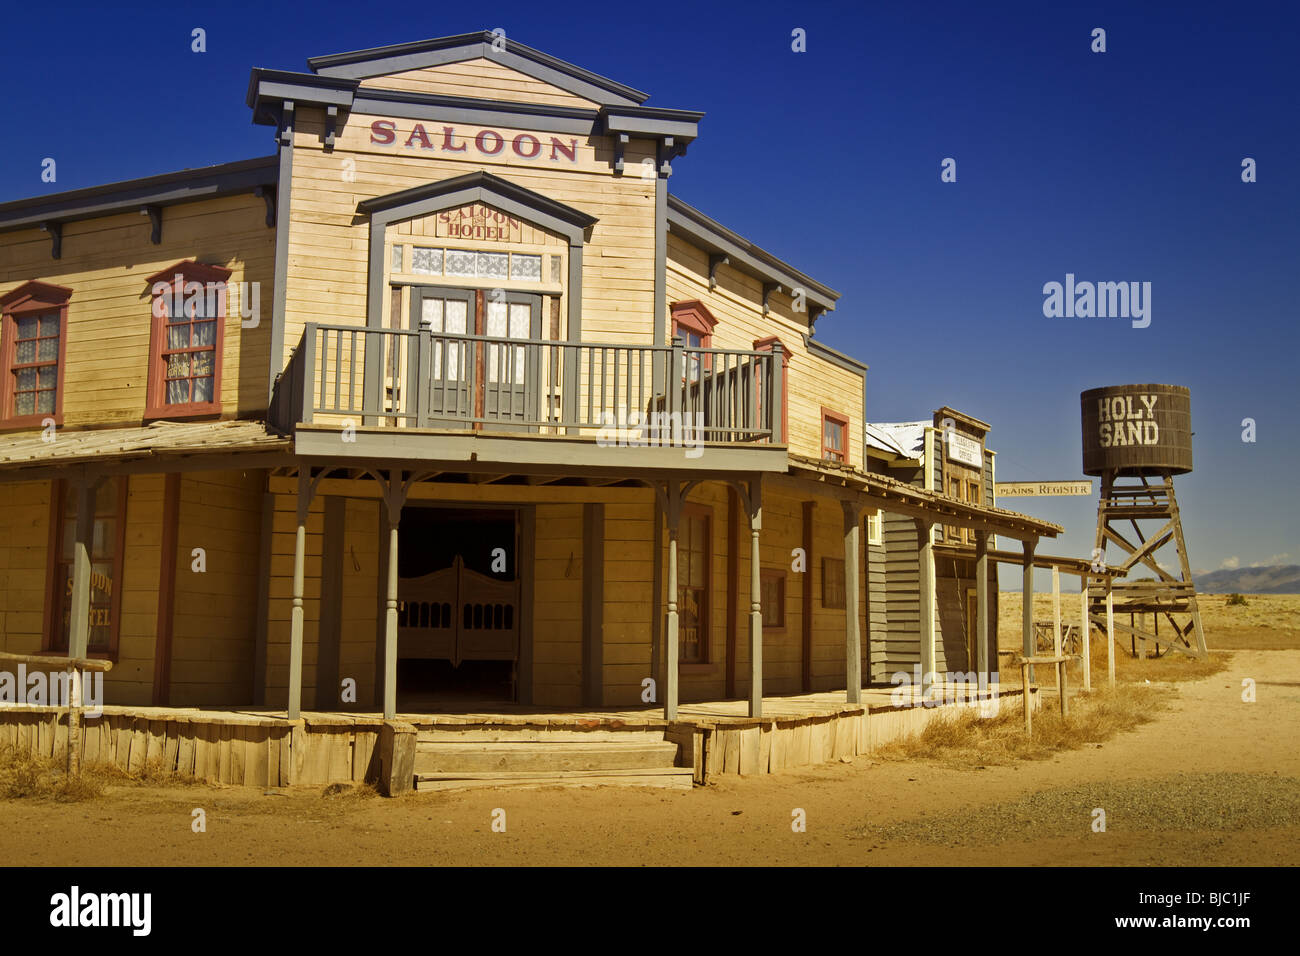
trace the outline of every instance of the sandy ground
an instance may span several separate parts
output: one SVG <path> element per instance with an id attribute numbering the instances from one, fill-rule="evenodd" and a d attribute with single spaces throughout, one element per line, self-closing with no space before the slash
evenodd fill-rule
<path id="1" fill-rule="evenodd" d="M 961 771 L 927 761 L 897 763 L 858 758 L 852 763 L 756 778 L 736 778 L 688 792 L 625 789 L 531 790 L 413 795 L 398 800 L 322 794 L 319 790 L 274 794 L 210 787 L 121 787 L 85 804 L 0 801 L 0 858 L 10 865 L 254 864 L 505 865 L 967 865 L 971 864 L 1292 865 L 1300 861 L 1300 822 L 1285 801 L 1300 779 L 1300 751 L 1293 741 L 1300 722 L 1300 650 L 1236 651 L 1225 673 L 1179 686 L 1173 705 L 1150 724 L 1109 741 L 1045 761 Z M 1048 823 L 1026 821 L 1016 802 L 1067 787 L 1063 813 Z M 1185 774 L 1219 774 L 1217 785 L 1181 799 L 1196 813 L 1160 812 L 1171 787 L 1187 781 Z M 1091 831 L 1092 808 L 1119 800 L 1115 787 L 1127 787 L 1127 803 L 1113 805 L 1105 834 Z M 890 836 L 880 828 L 930 825 L 949 834 L 941 839 Z M 1231 806 L 1223 797 L 1235 779 L 1250 780 L 1253 803 Z M 1242 703 L 1240 687 L 1245 676 L 1257 680 L 1257 703 Z M 1134 788 L 1150 797 L 1148 814 L 1129 813 Z M 191 810 L 206 810 L 207 833 L 191 832 Z M 791 831 L 795 807 L 806 812 L 807 831 Z M 492 831 L 492 813 L 505 810 L 506 833 Z"/>

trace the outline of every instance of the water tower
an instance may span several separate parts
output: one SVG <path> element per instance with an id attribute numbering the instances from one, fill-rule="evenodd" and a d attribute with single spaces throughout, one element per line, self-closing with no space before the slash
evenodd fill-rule
<path id="1" fill-rule="evenodd" d="M 1173 649 L 1203 660 L 1208 656 L 1172 478 L 1192 471 L 1190 393 L 1186 387 L 1154 384 L 1101 387 L 1082 392 L 1083 473 L 1102 478 L 1093 561 L 1104 561 L 1107 568 L 1129 572 L 1111 583 L 1115 615 L 1129 614 L 1129 624 L 1116 620 L 1116 630 L 1129 632 L 1133 641 L 1149 642 L 1158 650 Z M 1100 577 L 1089 581 L 1090 617 L 1104 627 L 1106 580 Z M 1177 559 L 1162 563 L 1160 556 L 1172 544 Z M 1118 548 L 1118 560 L 1107 554 L 1110 548 Z M 1145 629 L 1148 614 L 1153 627 Z M 1178 568 L 1176 575 L 1164 566 Z"/>

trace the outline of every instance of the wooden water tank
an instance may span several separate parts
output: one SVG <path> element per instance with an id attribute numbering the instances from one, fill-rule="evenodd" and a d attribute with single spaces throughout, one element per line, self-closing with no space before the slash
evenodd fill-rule
<path id="1" fill-rule="evenodd" d="M 1134 384 L 1089 389 L 1081 394 L 1081 409 L 1083 444 L 1083 473 L 1099 477 L 1107 472 L 1131 476 L 1187 473 L 1192 470 L 1190 394 L 1186 387 L 1158 384 Z"/>

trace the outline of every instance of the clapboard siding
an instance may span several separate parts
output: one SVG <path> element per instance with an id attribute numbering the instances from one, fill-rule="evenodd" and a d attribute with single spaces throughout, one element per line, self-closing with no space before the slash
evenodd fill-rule
<path id="1" fill-rule="evenodd" d="M 534 565 L 536 604 L 533 614 L 533 696 L 535 704 L 550 706 L 579 706 L 582 700 L 583 544 L 583 509 L 581 504 L 538 504 L 536 511 L 537 536 Z"/>
<path id="2" fill-rule="evenodd" d="M 483 169 L 597 217 L 583 252 L 583 335 L 585 339 L 650 343 L 653 327 L 654 255 L 654 183 L 635 176 L 613 176 L 610 160 L 613 151 L 607 137 L 575 137 L 577 162 L 554 163 L 546 159 L 524 160 L 507 149 L 495 158 L 468 151 L 462 159 L 445 152 L 405 146 L 415 121 L 398 119 L 396 144 L 385 146 L 370 143 L 370 123 L 379 117 L 352 113 L 339 131 L 335 150 L 326 154 L 321 145 L 323 128 L 321 110 L 304 110 L 296 129 L 286 305 L 286 355 L 299 341 L 305 321 L 365 324 L 366 274 L 369 224 L 355 209 L 359 201 Z M 630 165 L 652 154 L 648 141 L 632 140 L 625 154 Z M 484 127 L 455 124 L 458 136 L 471 138 Z M 467 249 L 491 246 L 457 241 L 453 244 Z"/>
<path id="3" fill-rule="evenodd" d="M 0 234 L 0 295 L 33 278 L 71 288 L 62 397 L 64 426 L 141 423 L 145 414 L 150 348 L 152 303 L 146 278 L 180 261 L 191 259 L 231 269 L 223 343 L 221 397 L 224 416 L 252 415 L 266 409 L 275 230 L 265 225 L 265 202 L 248 194 L 170 206 L 163 209 L 162 244 L 151 244 L 149 219 L 134 212 L 64 223 L 61 259 L 51 259 L 49 235 L 34 229 Z M 259 321 L 255 327 L 241 328 L 240 282 L 259 282 Z"/>
<path id="4" fill-rule="evenodd" d="M 440 94 L 515 102 L 522 102 L 583 108 L 594 108 L 594 102 L 485 58 L 471 60 L 365 78 L 359 82 L 362 88 L 396 90 L 430 94 Z"/>
<path id="5" fill-rule="evenodd" d="M 640 703 L 643 679 L 653 676 L 651 664 L 652 627 L 656 608 L 653 594 L 655 497 L 648 488 L 636 503 L 612 503 L 605 506 L 605 540 L 603 582 L 603 622 L 602 673 L 604 704 L 623 705 Z"/>
<path id="6" fill-rule="evenodd" d="M 191 472 L 181 477 L 175 577 L 170 702 L 174 706 L 243 704 L 251 702 L 259 565 L 248 557 L 259 552 L 262 498 L 265 476 L 261 471 Z"/>
<path id="7" fill-rule="evenodd" d="M 709 254 L 670 232 L 668 239 L 667 292 L 669 302 L 698 300 L 708 308 L 718 322 L 713 331 L 712 347 L 734 349 L 753 349 L 755 341 L 777 336 L 790 357 L 785 370 L 787 379 L 789 434 L 786 438 L 792 452 L 820 458 L 822 453 L 821 408 L 826 407 L 849 417 L 849 453 L 851 463 L 862 468 L 863 377 L 808 351 L 804 343 L 808 330 L 808 313 L 794 310 L 794 299 L 786 292 L 772 295 L 769 315 L 762 313 L 762 281 L 724 265 L 716 270 L 716 289 L 709 289 Z"/>
<path id="8" fill-rule="evenodd" d="M 41 650 L 46 588 L 47 554 L 52 486 L 51 482 L 23 482 L 5 485 L 0 491 L 0 649 L 11 653 L 34 654 Z"/>

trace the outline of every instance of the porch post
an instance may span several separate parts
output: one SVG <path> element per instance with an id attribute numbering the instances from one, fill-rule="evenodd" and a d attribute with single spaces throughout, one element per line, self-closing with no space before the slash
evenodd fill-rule
<path id="1" fill-rule="evenodd" d="M 846 701 L 850 704 L 861 703 L 862 669 L 859 594 L 859 568 L 861 507 L 857 502 L 841 501 L 843 516 L 845 579 L 846 649 Z M 810 609 L 805 607 L 804 614 L 810 613 Z"/>
<path id="2" fill-rule="evenodd" d="M 681 510 L 681 496 L 680 483 L 674 478 L 666 482 L 666 494 L 665 511 L 668 533 L 667 576 L 667 625 L 665 641 L 665 670 L 664 711 L 666 720 L 676 720 L 678 711 L 679 683 L 678 663 L 679 647 L 678 568 L 678 541 Z"/>
<path id="3" fill-rule="evenodd" d="M 749 708 L 749 717 L 760 717 L 762 709 L 763 681 L 762 666 L 763 647 L 762 643 L 763 631 L 761 602 L 760 549 L 760 535 L 762 520 L 761 497 L 761 478 L 755 477 L 749 484 L 748 505 L 751 537 L 750 560 L 751 565 L 750 586 L 751 607 L 750 622 L 751 686 Z"/>
<path id="4" fill-rule="evenodd" d="M 977 614 L 976 629 L 976 666 L 979 689 L 981 694 L 987 691 L 990 680 L 988 646 L 989 630 L 988 626 L 989 602 L 988 573 L 989 569 L 988 546 L 988 532 L 981 530 L 975 530 L 975 565 Z"/>
<path id="5" fill-rule="evenodd" d="M 72 569 L 72 592 L 70 596 L 70 623 L 68 657 L 74 659 L 84 659 L 88 653 L 91 558 L 93 539 L 95 504 L 95 493 L 99 480 L 84 476 L 74 484 L 77 503 Z"/>
<path id="6" fill-rule="evenodd" d="M 1090 644 L 1091 640 L 1088 601 L 1088 580 L 1086 575 L 1080 575 L 1080 582 L 1081 587 L 1080 598 L 1081 651 L 1083 659 L 1083 690 L 1088 693 L 1091 689 L 1091 663 Z"/>
<path id="7" fill-rule="evenodd" d="M 394 719 L 396 710 L 397 626 L 399 544 L 398 529 L 406 490 L 402 483 L 402 472 L 389 470 L 384 489 L 384 498 L 388 524 L 388 554 L 385 608 L 384 673 L 384 719 Z"/>
<path id="8" fill-rule="evenodd" d="M 1054 565 L 1051 570 L 1052 576 L 1053 618 L 1054 656 L 1061 656 L 1062 627 L 1061 622 L 1061 600 L 1059 567 Z"/>
<path id="9" fill-rule="evenodd" d="M 1023 557 L 1022 584 L 1022 652 L 1024 657 L 1032 657 L 1036 652 L 1033 621 L 1033 579 L 1036 539 L 1032 538 L 1022 541 Z M 1028 679 L 1032 682 L 1034 678 L 1034 670 L 1032 664 L 1028 670 Z M 1029 694 L 1027 685 L 1024 693 Z"/>
<path id="10" fill-rule="evenodd" d="M 306 526 L 315 485 L 310 475 L 310 467 L 299 469 L 297 496 L 295 548 L 293 571 L 290 648 L 290 662 L 287 717 L 292 720 L 300 719 L 301 712 L 303 652 Z"/>
<path id="11" fill-rule="evenodd" d="M 936 657 L 935 639 L 936 589 L 936 577 L 932 537 L 931 532 L 934 522 L 919 518 L 914 519 L 918 538 L 918 592 L 920 639 L 920 651 L 922 675 L 922 694 L 927 694 L 935 679 Z"/>

